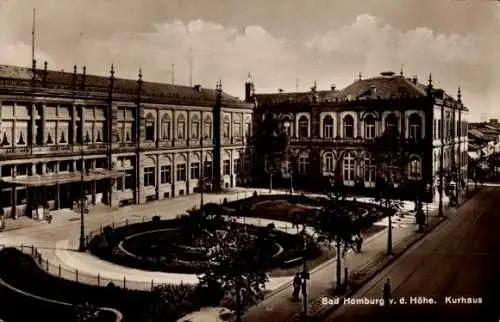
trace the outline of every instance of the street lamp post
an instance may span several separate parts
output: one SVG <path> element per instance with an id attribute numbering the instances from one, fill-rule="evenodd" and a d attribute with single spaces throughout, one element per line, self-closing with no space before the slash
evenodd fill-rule
<path id="1" fill-rule="evenodd" d="M 200 132 L 200 177 L 199 181 L 200 201 L 200 210 L 203 211 L 204 199 L 204 183 L 205 185 L 204 170 L 205 162 L 203 158 L 203 136 Z"/>
<path id="2" fill-rule="evenodd" d="M 293 170 L 289 170 L 290 174 L 290 195 L 293 195 Z"/>
<path id="3" fill-rule="evenodd" d="M 83 130 L 83 126 L 82 126 L 81 149 L 81 173 L 80 177 L 81 185 L 80 183 L 81 188 L 80 193 L 80 230 L 79 251 L 84 253 L 86 248 L 85 241 L 85 230 L 84 221 L 85 203 L 86 199 L 84 187 L 84 167 L 85 169 L 84 160 L 84 143 Z M 82 110 L 82 116 L 83 114 L 83 108 Z"/>
<path id="4" fill-rule="evenodd" d="M 392 213 L 390 212 L 388 216 L 388 229 L 387 248 L 387 254 L 392 256 L 393 252 L 392 231 L 393 230 L 392 221 Z M 387 204 L 387 208 L 389 208 L 390 204 L 390 200 L 388 197 L 386 200 Z M 396 189 L 397 189 L 398 185 L 398 183 L 394 182 L 393 184 L 393 188 Z M 393 210 L 391 209 L 390 209 L 391 211 Z"/>
<path id="5" fill-rule="evenodd" d="M 307 246 L 307 242 L 306 227 L 304 222 L 303 224 L 302 234 L 303 236 L 303 255 L 302 257 L 303 261 L 302 280 L 302 284 L 303 306 L 303 315 L 304 321 L 307 319 L 308 315 L 308 305 L 307 284 L 307 280 L 309 280 L 310 276 L 308 270 L 306 256 Z"/>

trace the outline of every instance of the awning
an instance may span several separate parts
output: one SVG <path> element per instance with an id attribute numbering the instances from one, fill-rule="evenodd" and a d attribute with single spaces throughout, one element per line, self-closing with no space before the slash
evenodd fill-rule
<path id="1" fill-rule="evenodd" d="M 81 181 L 81 172 L 65 172 L 63 173 L 54 173 L 43 175 L 13 177 L 6 177 L 2 178 L 2 181 L 9 183 L 30 187 L 45 186 L 51 186 L 57 184 L 62 184 Z M 119 177 L 123 176 L 126 172 L 102 169 L 95 169 L 84 172 L 83 181 L 87 182 L 92 181 Z"/>

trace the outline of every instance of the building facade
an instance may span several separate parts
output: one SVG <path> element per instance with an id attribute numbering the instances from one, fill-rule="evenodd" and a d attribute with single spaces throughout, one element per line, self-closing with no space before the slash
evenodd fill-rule
<path id="1" fill-rule="evenodd" d="M 104 203 L 114 207 L 126 204 L 136 204 L 190 194 L 199 190 L 201 182 L 203 189 L 228 188 L 250 181 L 252 120 L 253 104 L 246 103 L 223 92 L 221 82 L 215 89 L 205 89 L 198 85 L 191 87 L 142 81 L 141 71 L 137 80 L 115 78 L 112 66 L 109 77 L 86 75 L 85 66 L 80 74 L 75 65 L 73 73 L 47 70 L 47 65 L 37 70 L 35 61 L 32 68 L 0 65 L 0 166 L 1 188 L 0 203 L 6 216 L 32 215 L 42 206 L 52 209 L 72 207 L 83 190 L 92 204 Z"/>
<path id="2" fill-rule="evenodd" d="M 467 176 L 467 108 L 462 104 L 459 92 L 457 101 L 440 89 L 434 89 L 431 77 L 427 85 L 420 84 L 416 77 L 410 78 L 390 72 L 386 72 L 377 77 L 360 79 L 340 91 L 333 86 L 327 91 L 318 91 L 315 84 L 308 93 L 288 93 L 254 94 L 254 84 L 249 80 L 246 85 L 246 101 L 256 103 L 255 120 L 261 120 L 269 113 L 279 120 L 280 128 L 288 134 L 291 157 L 283 162 L 280 174 L 282 184 L 311 189 L 318 186 L 318 179 L 334 176 L 337 170 L 346 189 L 365 195 L 373 195 L 376 189 L 376 171 L 373 157 L 369 151 L 374 139 L 390 128 L 397 128 L 401 136 L 401 146 L 406 157 L 404 186 L 400 188 L 402 198 L 413 199 L 416 192 L 426 201 L 435 200 L 436 192 L 445 190 L 446 182 L 440 183 L 438 173 L 443 173 L 448 182 L 454 180 L 461 183 L 456 187 L 463 187 Z M 268 176 L 264 170 L 254 174 L 263 184 Z M 257 169 L 266 169 L 263 164 Z"/>

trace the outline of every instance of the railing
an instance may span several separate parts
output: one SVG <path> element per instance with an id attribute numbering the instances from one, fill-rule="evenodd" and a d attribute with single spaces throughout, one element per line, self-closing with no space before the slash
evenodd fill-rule
<path id="1" fill-rule="evenodd" d="M 344 144 L 368 144 L 374 141 L 372 140 L 374 139 L 358 138 L 304 138 L 295 138 L 297 137 L 289 139 L 291 143 L 323 143 Z"/>
<path id="2" fill-rule="evenodd" d="M 103 286 L 104 287 L 111 283 L 112 283 L 116 286 L 122 287 L 125 289 L 148 290 L 153 290 L 154 287 L 161 285 L 165 285 L 165 283 L 156 283 L 153 278 L 150 283 L 144 282 L 128 281 L 124 275 L 122 279 L 114 279 L 102 277 L 100 273 L 90 274 L 82 272 L 77 269 L 70 269 L 54 263 L 44 257 L 38 248 L 32 245 L 22 245 L 0 245 L 0 249 L 7 248 L 14 248 L 18 249 L 25 254 L 30 255 L 41 269 L 50 274 L 57 277 L 76 282 L 91 285 Z"/>

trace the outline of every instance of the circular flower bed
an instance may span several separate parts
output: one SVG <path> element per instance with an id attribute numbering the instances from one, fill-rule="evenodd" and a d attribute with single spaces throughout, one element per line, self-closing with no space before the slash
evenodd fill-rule
<path id="1" fill-rule="evenodd" d="M 124 266 L 146 270 L 193 274 L 198 274 L 202 272 L 207 259 L 207 249 L 203 247 L 203 239 L 211 232 L 206 231 L 197 238 L 192 238 L 188 230 L 180 219 L 173 220 L 163 220 L 113 229 L 107 226 L 101 235 L 96 236 L 89 244 L 90 252 L 102 259 Z M 272 230 L 267 227 L 262 227 L 240 224 L 236 225 L 245 226 L 246 233 L 256 237 L 266 233 L 266 247 L 265 251 L 271 259 L 271 267 L 267 267 L 270 271 L 274 268 L 284 268 L 296 265 L 294 259 L 301 258 L 304 253 L 303 247 L 304 243 L 302 236 L 286 233 L 276 229 Z M 321 251 L 315 244 L 311 242 L 305 252 L 306 258 L 311 259 L 321 255 Z M 226 228 L 222 225 L 215 233 L 224 234 Z"/>

